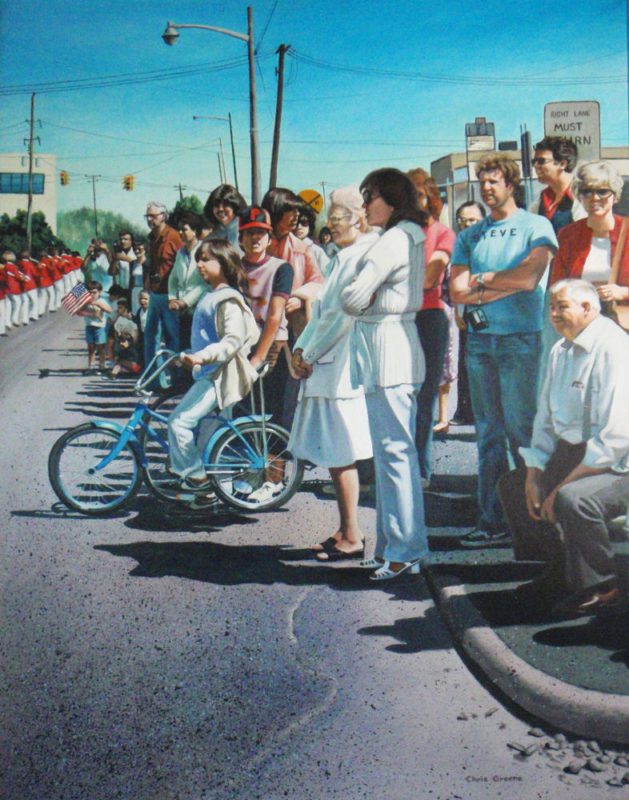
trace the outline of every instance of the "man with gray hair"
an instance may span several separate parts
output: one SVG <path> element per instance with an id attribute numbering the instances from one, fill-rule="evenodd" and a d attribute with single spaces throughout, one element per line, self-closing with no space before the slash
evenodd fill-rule
<path id="1" fill-rule="evenodd" d="M 555 614 L 568 617 L 590 614 L 621 606 L 607 524 L 611 519 L 626 512 L 629 496 L 629 339 L 618 325 L 601 315 L 599 298 L 593 285 L 580 279 L 564 279 L 551 287 L 551 322 L 562 338 L 552 349 L 535 420 L 530 447 L 519 449 L 526 466 L 503 477 L 497 488 L 513 538 L 516 559 L 549 561 L 549 567 L 541 578 L 519 589 L 520 600 L 537 605 L 562 599 L 554 607 Z"/>
<path id="2" fill-rule="evenodd" d="M 163 203 L 152 201 L 147 204 L 146 218 L 149 229 L 149 263 L 144 286 L 150 293 L 150 298 L 144 334 L 144 349 L 145 365 L 151 361 L 163 338 L 165 346 L 174 351 L 179 351 L 179 320 L 177 312 L 169 309 L 168 286 L 169 276 L 174 264 L 176 254 L 183 244 L 178 232 L 167 224 L 168 210 Z"/>

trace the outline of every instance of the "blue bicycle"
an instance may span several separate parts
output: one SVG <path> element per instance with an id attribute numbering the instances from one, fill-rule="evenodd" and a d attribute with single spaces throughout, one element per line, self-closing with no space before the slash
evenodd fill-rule
<path id="1" fill-rule="evenodd" d="M 169 472 L 167 425 L 169 408 L 175 407 L 176 399 L 165 397 L 151 407 L 152 392 L 146 390 L 164 370 L 174 365 L 180 355 L 166 350 L 159 350 L 135 385 L 134 391 L 141 396 L 125 426 L 107 420 L 97 420 L 77 426 L 61 436 L 52 447 L 48 461 L 49 479 L 55 494 L 68 507 L 90 516 L 104 515 L 122 507 L 136 496 L 143 482 L 154 495 L 163 500 L 176 501 L 181 498 L 180 480 Z M 261 376 L 257 382 L 260 401 L 260 413 L 256 413 L 254 391 L 250 395 L 251 411 L 234 419 L 218 414 L 210 414 L 207 419 L 213 429 L 203 449 L 203 462 L 216 494 L 228 504 L 244 512 L 267 511 L 284 505 L 300 487 L 305 466 L 288 451 L 288 431 L 272 422 L 265 412 Z"/>

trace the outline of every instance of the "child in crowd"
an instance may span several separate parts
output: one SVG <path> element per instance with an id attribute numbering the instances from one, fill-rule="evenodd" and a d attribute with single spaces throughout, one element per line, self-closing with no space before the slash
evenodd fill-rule
<path id="1" fill-rule="evenodd" d="M 99 361 L 99 370 L 104 371 L 106 364 L 107 324 L 108 316 L 112 310 L 108 303 L 101 296 L 103 288 L 101 283 L 97 281 L 91 281 L 86 285 L 92 296 L 92 301 L 77 312 L 79 316 L 85 317 L 85 336 L 88 354 L 88 364 L 86 373 L 94 370 L 94 362 L 97 353 Z"/>
<path id="2" fill-rule="evenodd" d="M 206 492 L 211 487 L 195 440 L 200 421 L 217 407 L 223 409 L 242 399 L 250 390 L 258 374 L 246 357 L 259 338 L 259 330 L 252 312 L 245 299 L 246 278 L 237 250 L 225 240 L 210 240 L 202 243 L 196 254 L 197 267 L 202 278 L 214 290 L 205 294 L 196 306 L 192 323 L 191 352 L 182 355 L 182 364 L 192 371 L 194 382 L 170 416 L 168 426 L 171 471 L 181 478 L 181 489 L 198 493 L 190 508 L 205 508 L 216 502 L 214 495 Z"/>
<path id="3" fill-rule="evenodd" d="M 139 362 L 143 365 L 144 341 L 144 334 L 149 303 L 149 293 L 143 289 L 139 294 L 138 299 L 139 306 L 137 311 L 132 315 L 138 329 L 138 341 L 137 346 L 139 358 Z"/>
<path id="4" fill-rule="evenodd" d="M 114 363 L 111 372 L 112 378 L 123 372 L 134 374 L 140 373 L 141 368 L 138 353 L 138 328 L 131 315 L 127 299 L 120 298 L 117 302 L 117 316 L 112 326 L 114 341 L 113 349 Z"/>

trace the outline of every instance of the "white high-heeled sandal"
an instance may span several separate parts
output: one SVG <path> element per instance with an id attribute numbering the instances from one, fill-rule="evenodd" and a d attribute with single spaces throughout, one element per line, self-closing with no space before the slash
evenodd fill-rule
<path id="1" fill-rule="evenodd" d="M 370 580 L 377 581 L 381 581 L 393 579 L 405 573 L 416 575 L 420 574 L 421 568 L 419 560 L 415 560 L 415 561 L 403 562 L 403 566 L 396 571 L 390 568 L 391 562 L 386 560 L 370 577 Z"/>
<path id="2" fill-rule="evenodd" d="M 358 566 L 362 568 L 369 569 L 376 569 L 382 567 L 385 563 L 384 559 L 372 557 L 373 558 L 365 559 L 360 561 Z"/>

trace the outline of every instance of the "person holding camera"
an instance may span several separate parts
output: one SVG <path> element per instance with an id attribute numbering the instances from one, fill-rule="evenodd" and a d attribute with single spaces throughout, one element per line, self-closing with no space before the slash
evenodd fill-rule
<path id="1" fill-rule="evenodd" d="M 132 266 L 136 260 L 136 255 L 134 249 L 134 242 L 132 233 L 127 230 L 121 230 L 119 234 L 118 242 L 113 245 L 113 256 L 109 272 L 113 277 L 115 285 L 124 290 L 126 296 L 129 300 L 129 292 L 131 284 L 131 272 Z"/>
<path id="2" fill-rule="evenodd" d="M 109 249 L 102 239 L 98 238 L 93 238 L 88 246 L 83 262 L 82 269 L 84 273 L 85 282 L 87 283 L 96 281 L 102 286 L 101 293 L 107 296 L 114 281 L 110 273 L 111 257 Z"/>
<path id="3" fill-rule="evenodd" d="M 469 384 L 477 436 L 478 460 L 478 496 L 480 515 L 476 528 L 461 538 L 461 546 L 482 547 L 507 544 L 510 538 L 496 490 L 498 480 L 509 468 L 508 452 L 517 466 L 522 462 L 517 450 L 530 444 L 536 405 L 544 295 L 540 282 L 558 245 L 552 225 L 545 217 L 518 208 L 514 196 L 521 182 L 520 170 L 516 161 L 504 153 L 494 153 L 479 161 L 476 168 L 482 199 L 490 213 L 483 221 L 459 233 L 453 252 L 450 295 L 453 302 L 465 304 L 468 333 L 466 344 Z"/>

